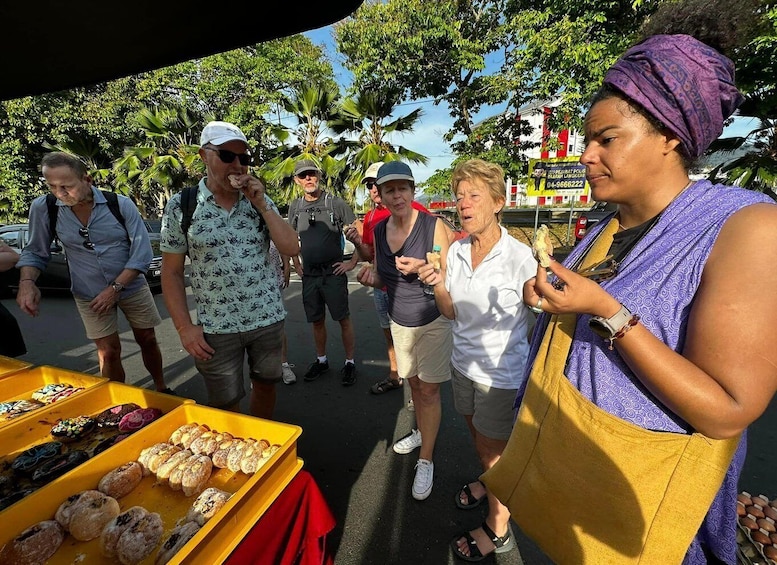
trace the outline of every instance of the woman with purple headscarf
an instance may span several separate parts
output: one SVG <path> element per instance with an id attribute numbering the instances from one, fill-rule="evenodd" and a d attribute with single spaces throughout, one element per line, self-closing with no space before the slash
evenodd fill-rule
<path id="1" fill-rule="evenodd" d="M 688 168 L 721 133 L 725 121 L 743 100 L 735 86 L 732 61 L 689 35 L 655 35 L 627 51 L 609 71 L 585 118 L 586 149 L 581 157 L 594 198 L 619 204 L 611 220 L 600 222 L 562 265 L 555 261 L 524 286 L 525 305 L 542 310 L 532 342 L 525 389 L 519 394 L 520 407 L 509 445 L 498 464 L 482 477 L 488 488 L 508 506 L 516 522 L 557 563 L 736 563 L 736 486 L 745 456 L 747 427 L 764 412 L 777 389 L 777 296 L 771 289 L 777 257 L 777 205 L 760 193 L 689 179 Z"/>

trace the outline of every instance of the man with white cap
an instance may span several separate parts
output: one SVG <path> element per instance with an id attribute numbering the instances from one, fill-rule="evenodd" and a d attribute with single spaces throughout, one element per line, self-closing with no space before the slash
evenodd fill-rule
<path id="1" fill-rule="evenodd" d="M 196 204 L 187 230 L 182 229 L 183 214 L 180 193 L 173 196 L 166 206 L 162 222 L 161 249 L 163 253 L 162 280 L 165 302 L 183 346 L 194 358 L 196 367 L 204 378 L 210 406 L 238 412 L 240 401 L 245 394 L 243 383 L 243 367 L 247 353 L 251 383 L 250 414 L 271 419 L 276 399 L 275 385 L 281 380 L 281 352 L 286 312 L 269 256 L 270 241 L 274 242 L 280 254 L 294 255 L 299 252 L 297 235 L 279 214 L 276 206 L 265 193 L 265 186 L 259 179 L 249 174 L 251 155 L 246 137 L 236 125 L 220 121 L 211 121 L 201 133 L 199 155 L 206 167 L 206 177 L 201 179 L 196 189 Z M 191 320 L 185 289 L 184 264 L 187 253 L 191 261 L 190 281 L 197 312 L 196 323 Z"/>
<path id="2" fill-rule="evenodd" d="M 309 367 L 303 378 L 309 382 L 328 372 L 329 364 L 326 352 L 327 336 L 325 313 L 327 307 L 332 318 L 340 324 L 342 341 L 345 352 L 345 363 L 340 372 L 342 386 L 352 386 L 356 383 L 355 350 L 355 335 L 349 311 L 347 277 L 344 267 L 342 238 L 344 226 L 352 224 L 355 219 L 354 212 L 343 199 L 322 190 L 319 185 L 321 170 L 313 160 L 302 159 L 296 162 L 294 169 L 294 182 L 303 190 L 303 196 L 290 204 L 288 222 L 299 233 L 302 263 L 294 257 L 295 268 L 303 281 L 303 303 L 307 321 L 312 324 L 317 358 Z"/>

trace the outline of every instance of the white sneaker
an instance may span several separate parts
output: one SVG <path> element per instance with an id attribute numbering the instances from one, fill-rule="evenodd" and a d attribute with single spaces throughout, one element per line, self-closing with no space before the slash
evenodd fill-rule
<path id="1" fill-rule="evenodd" d="M 415 411 L 414 403 L 412 398 L 410 398 L 407 403 L 407 410 L 410 411 Z"/>
<path id="2" fill-rule="evenodd" d="M 420 431 L 414 428 L 411 433 L 394 443 L 393 448 L 394 451 L 399 454 L 407 454 L 422 446 L 422 440 Z"/>
<path id="3" fill-rule="evenodd" d="M 415 467 L 416 471 L 412 489 L 412 495 L 415 500 L 424 500 L 430 495 L 433 486 L 434 464 L 430 461 L 423 459 L 419 459 Z"/>
<path id="4" fill-rule="evenodd" d="M 282 379 L 284 384 L 288 385 L 296 383 L 296 376 L 291 367 L 295 366 L 293 364 L 287 364 L 282 366 Z"/>

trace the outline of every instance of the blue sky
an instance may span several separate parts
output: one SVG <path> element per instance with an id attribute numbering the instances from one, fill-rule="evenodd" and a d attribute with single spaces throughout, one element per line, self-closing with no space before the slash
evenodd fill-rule
<path id="1" fill-rule="evenodd" d="M 413 171 L 417 183 L 424 181 L 438 169 L 446 169 L 450 164 L 454 157 L 447 142 L 443 141 L 443 136 L 450 128 L 453 121 L 449 114 L 447 104 L 434 105 L 432 98 L 403 103 L 398 108 L 398 115 L 405 115 L 420 107 L 423 113 L 418 125 L 412 134 L 395 136 L 392 141 L 424 155 L 429 159 L 427 165 L 412 165 Z M 335 50 L 332 35 L 332 25 L 309 31 L 304 34 L 313 42 L 323 48 L 333 66 L 335 78 L 345 90 L 352 82 L 352 74 L 338 62 L 339 55 Z M 723 137 L 746 134 L 755 126 L 755 120 L 749 118 L 745 119 L 736 119 L 733 124 L 724 130 Z M 474 117 L 476 122 L 496 114 L 504 110 L 506 105 L 491 107 L 484 107 Z M 496 64 L 489 65 L 487 60 L 486 73 L 496 68 Z"/>

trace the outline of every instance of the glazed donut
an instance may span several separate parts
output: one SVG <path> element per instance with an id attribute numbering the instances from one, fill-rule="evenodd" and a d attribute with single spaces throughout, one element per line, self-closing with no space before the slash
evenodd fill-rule
<path id="1" fill-rule="evenodd" d="M 88 503 L 95 500 L 104 495 L 96 490 L 85 490 L 70 496 L 59 506 L 55 514 L 55 519 L 66 531 L 69 530 L 73 511 L 77 508 L 79 504 Z"/>
<path id="2" fill-rule="evenodd" d="M 53 402 L 55 397 L 62 392 L 73 388 L 72 384 L 62 383 L 50 383 L 33 392 L 31 396 L 33 400 L 39 401 L 45 404 L 49 404 Z"/>
<path id="3" fill-rule="evenodd" d="M 121 419 L 118 425 L 119 432 L 133 432 L 139 430 L 163 415 L 163 413 L 160 409 L 154 408 L 140 408 L 124 415 Z"/>
<path id="4" fill-rule="evenodd" d="M 99 427 L 102 428 L 117 428 L 123 417 L 128 414 L 140 408 L 140 406 L 134 403 L 126 403 L 122 404 L 116 405 L 101 411 L 95 418 Z"/>
<path id="5" fill-rule="evenodd" d="M 55 438 L 67 443 L 78 441 L 94 430 L 96 426 L 96 422 L 94 418 L 84 415 L 61 420 L 51 428 L 51 435 Z"/>
<path id="6" fill-rule="evenodd" d="M 189 450 L 182 450 L 175 453 L 159 466 L 156 472 L 157 482 L 163 485 L 168 484 L 170 476 L 177 467 L 189 458 L 193 453 Z"/>
<path id="7" fill-rule="evenodd" d="M 61 525 L 56 520 L 46 520 L 29 527 L 5 545 L 0 552 L 0 563 L 18 565 L 40 565 L 45 563 L 57 552 L 65 537 L 65 533 Z"/>
<path id="8" fill-rule="evenodd" d="M 116 547 L 119 539 L 123 533 L 149 512 L 141 506 L 134 506 L 121 513 L 105 526 L 100 537 L 100 546 L 102 554 L 106 557 L 111 558 L 116 558 Z"/>
<path id="9" fill-rule="evenodd" d="M 114 469 L 103 476 L 98 483 L 98 490 L 109 496 L 118 499 L 130 493 L 141 481 L 143 477 L 143 471 L 141 465 L 136 461 L 131 461 Z"/>
<path id="10" fill-rule="evenodd" d="M 159 543 L 164 532 L 164 525 L 159 513 L 148 512 L 139 519 L 121 534 L 116 545 L 116 554 L 120 562 L 124 565 L 134 565 L 141 562 L 155 550 Z"/>
<path id="11" fill-rule="evenodd" d="M 11 469 L 15 472 L 25 474 L 32 472 L 35 468 L 61 454 L 63 450 L 63 444 L 58 441 L 53 441 L 34 446 L 24 451 L 18 456 L 14 460 L 11 465 Z"/>
<path id="12" fill-rule="evenodd" d="M 116 499 L 100 492 L 98 497 L 93 500 L 86 502 L 82 500 L 77 503 L 71 512 L 69 528 L 69 532 L 74 539 L 81 541 L 89 541 L 100 536 L 104 527 L 120 513 L 120 505 Z"/>
<path id="13" fill-rule="evenodd" d="M 200 526 L 196 522 L 188 521 L 173 529 L 170 535 L 165 541 L 159 551 L 155 560 L 155 565 L 163 565 L 169 562 L 182 547 L 200 530 Z"/>
<path id="14" fill-rule="evenodd" d="M 190 508 L 186 516 L 186 520 L 196 522 L 199 526 L 203 525 L 219 511 L 226 503 L 233 494 L 214 487 L 209 487 L 199 495 Z"/>
<path id="15" fill-rule="evenodd" d="M 185 467 L 183 474 L 181 484 L 184 495 L 188 497 L 201 492 L 204 488 L 212 473 L 212 461 L 207 455 L 193 455 L 184 463 Z"/>

